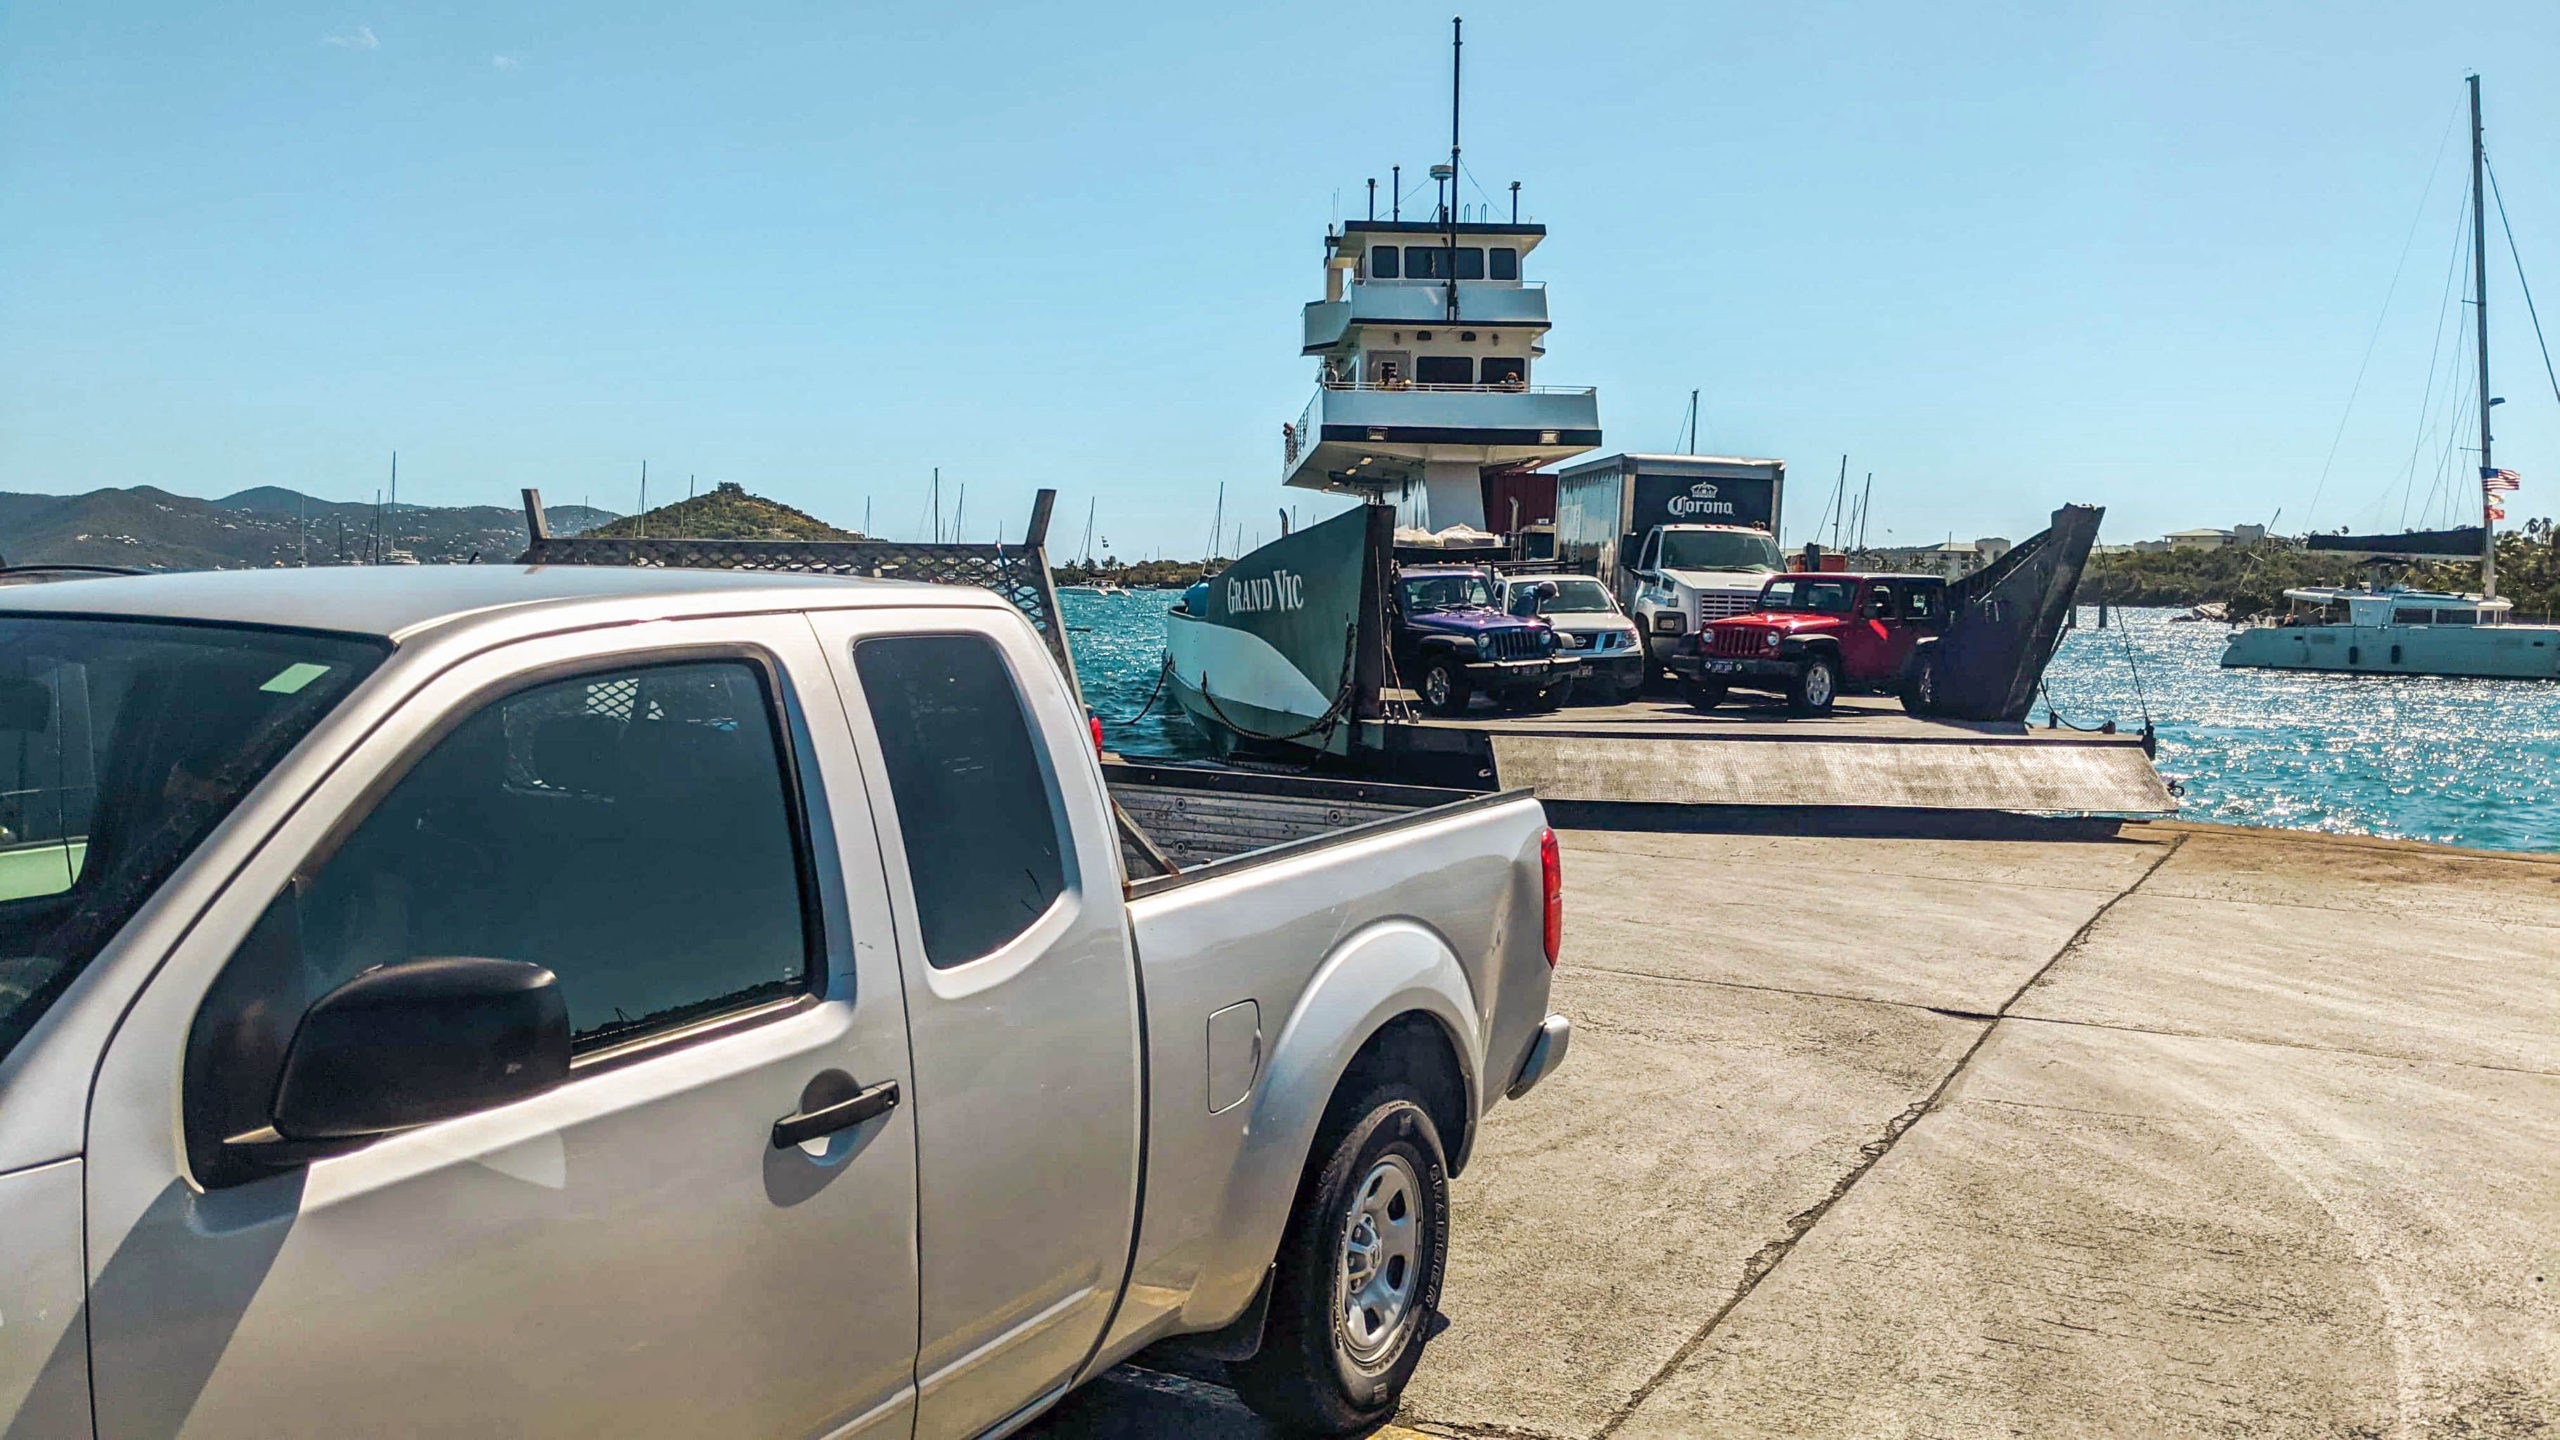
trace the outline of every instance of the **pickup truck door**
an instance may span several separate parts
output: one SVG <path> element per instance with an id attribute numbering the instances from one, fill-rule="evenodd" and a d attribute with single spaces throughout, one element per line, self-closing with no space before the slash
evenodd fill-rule
<path id="1" fill-rule="evenodd" d="M 1133 951 L 1121 895 L 1116 833 L 1087 726 L 1035 632 L 1012 610 L 938 608 L 813 614 L 847 701 L 890 879 L 913 1044 L 913 1116 L 919 1143 L 922 1310 L 917 1368 L 919 1437 L 970 1436 L 1055 1393 L 1091 1357 L 1121 1291 L 1133 1239 L 1141 1123 L 1141 1028 Z"/>
<path id="2" fill-rule="evenodd" d="M 794 1145 L 775 1145 L 774 1122 L 851 1088 L 909 1084 L 903 1004 L 867 804 L 829 672 L 799 615 L 620 627 L 506 645 L 436 674 L 334 766 L 290 760 L 268 781 L 308 792 L 291 817 L 264 836 L 217 836 L 199 861 L 237 869 L 134 1005 L 102 1060 L 88 1124 L 89 1307 L 98 1436 L 910 1434 L 916 1305 L 913 1121 L 905 1106 Z M 529 960 L 554 970 L 577 1034 L 569 1079 L 531 1098 L 340 1148 L 315 1160 L 224 1137 L 254 1135 L 277 1054 L 309 999 L 373 963 L 452 953 Z"/>

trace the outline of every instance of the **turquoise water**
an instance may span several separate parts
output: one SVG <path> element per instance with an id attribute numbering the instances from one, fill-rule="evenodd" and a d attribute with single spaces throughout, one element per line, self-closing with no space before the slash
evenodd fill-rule
<path id="1" fill-rule="evenodd" d="M 2219 669 L 2225 626 L 2171 622 L 2169 610 L 2136 610 L 2105 631 L 2083 629 L 2068 635 L 2047 676 L 2047 690 L 2067 721 L 2092 725 L 2109 718 L 2138 731 L 2146 704 L 2160 731 L 2159 769 L 2182 788 L 2183 815 L 2198 820 L 2417 839 L 2484 848 L 2560 852 L 2560 683 L 2404 677 L 2340 677 Z M 1152 712 L 1130 724 L 1155 683 L 1162 654 L 1163 614 L 1178 595 L 1142 592 L 1125 597 L 1064 596 L 1080 677 L 1114 747 L 1131 755 L 1199 758 L 1213 752 L 1162 696 Z"/>

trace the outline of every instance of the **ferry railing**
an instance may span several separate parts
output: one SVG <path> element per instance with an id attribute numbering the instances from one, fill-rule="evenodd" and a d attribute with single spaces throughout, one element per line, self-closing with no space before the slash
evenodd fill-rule
<path id="1" fill-rule="evenodd" d="M 1323 390 L 1343 392 L 1412 393 L 1473 393 L 1553 395 L 1587 397 L 1596 396 L 1596 387 L 1585 387 L 1492 383 L 1451 384 L 1395 381 L 1391 382 L 1352 378 L 1326 378 L 1319 383 Z"/>
<path id="2" fill-rule="evenodd" d="M 521 491 L 531 543 L 516 563 L 758 571 L 973 585 L 993 591 L 1020 610 L 1039 631 L 1075 694 L 1082 696 L 1044 543 L 1057 492 L 1038 489 L 1025 539 L 1019 544 L 861 540 L 740 540 L 552 534 L 538 489 Z"/>

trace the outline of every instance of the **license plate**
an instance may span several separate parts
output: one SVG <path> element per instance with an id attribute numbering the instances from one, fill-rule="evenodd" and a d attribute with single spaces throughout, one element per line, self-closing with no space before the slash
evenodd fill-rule
<path id="1" fill-rule="evenodd" d="M 1710 659 L 1704 662 L 1703 668 L 1707 673 L 1722 674 L 1731 674 L 1740 673 L 1741 666 L 1739 661 Z"/>

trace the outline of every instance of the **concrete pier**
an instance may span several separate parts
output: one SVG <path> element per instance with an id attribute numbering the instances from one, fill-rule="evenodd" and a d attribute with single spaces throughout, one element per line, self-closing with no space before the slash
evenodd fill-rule
<path id="1" fill-rule="evenodd" d="M 1411 1389 L 1402 1431 L 1478 1437 L 1981 1435 L 2525 1436 L 2560 1428 L 2560 859 L 2170 823 L 2068 827 L 2020 821 L 1939 836 L 1568 832 L 1568 941 L 1554 994 L 1578 1027 L 1570 1064 L 1536 1093 L 1497 1112 L 1460 1180 L 1446 1318 Z M 1215 1379 L 1123 1367 L 1032 1432 L 1052 1437 L 1262 1434 Z"/>

